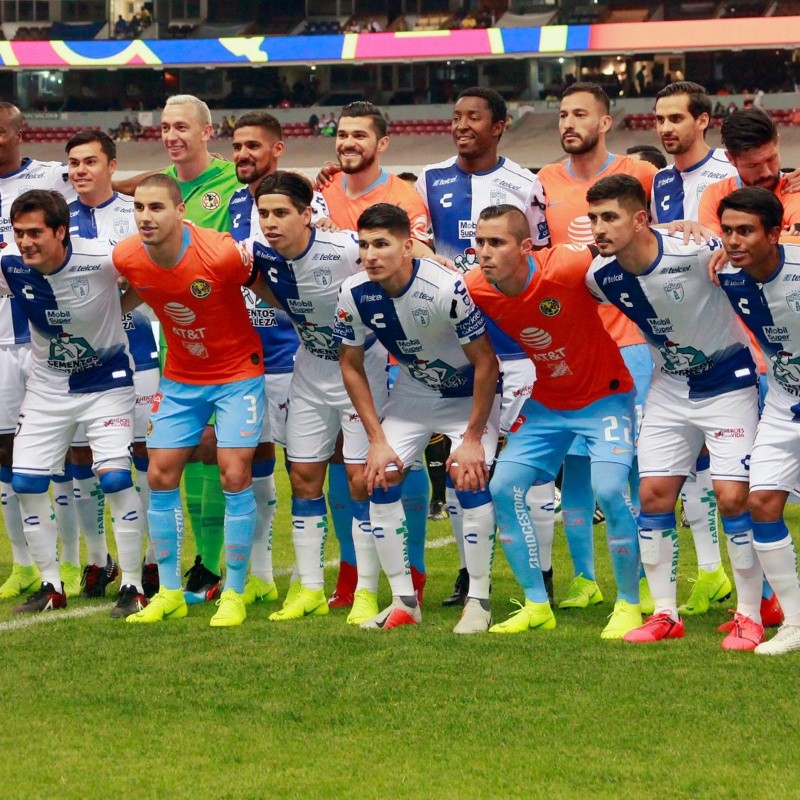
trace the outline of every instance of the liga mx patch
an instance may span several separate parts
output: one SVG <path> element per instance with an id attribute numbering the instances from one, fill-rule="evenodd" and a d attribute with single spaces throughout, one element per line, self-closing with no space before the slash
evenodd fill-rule
<path id="1" fill-rule="evenodd" d="M 190 286 L 190 292 L 195 298 L 202 299 L 210 295 L 212 291 L 211 285 L 206 280 L 198 279 L 192 282 Z"/>
<path id="2" fill-rule="evenodd" d="M 218 208 L 221 203 L 221 199 L 219 193 L 212 191 L 204 193 L 201 199 L 201 203 L 204 209 L 208 211 L 212 211 Z"/>
<path id="3" fill-rule="evenodd" d="M 555 316 L 561 311 L 561 303 L 555 298 L 545 298 L 539 302 L 539 311 L 546 316 L 551 317 Z"/>

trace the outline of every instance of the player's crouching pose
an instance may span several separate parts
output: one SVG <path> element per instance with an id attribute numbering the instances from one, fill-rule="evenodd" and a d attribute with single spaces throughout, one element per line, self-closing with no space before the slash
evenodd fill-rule
<path id="1" fill-rule="evenodd" d="M 389 580 L 393 597 L 391 605 L 361 627 L 388 629 L 422 620 L 411 578 L 401 486 L 409 465 L 423 452 L 433 432 L 442 432 L 456 445 L 447 463 L 464 511 L 464 541 L 470 580 L 469 596 L 456 633 L 476 633 L 488 630 L 490 624 L 489 587 L 494 541 L 494 507 L 487 487 L 489 468 L 498 440 L 500 404 L 498 362 L 486 333 L 485 318 L 473 304 L 462 278 L 433 261 L 411 259 L 412 243 L 408 215 L 395 205 L 382 203 L 368 208 L 358 219 L 360 254 L 365 271 L 346 280 L 342 287 L 334 331 L 340 342 L 340 365 L 347 390 L 371 441 L 364 474 L 371 493 L 370 518 L 381 564 Z M 402 368 L 381 419 L 373 402 L 364 362 L 364 343 L 373 333 L 395 357 Z"/>
<path id="2" fill-rule="evenodd" d="M 69 207 L 58 192 L 34 190 L 21 194 L 12 204 L 10 217 L 19 254 L 4 255 L 1 260 L 0 292 L 15 295 L 31 325 L 32 365 L 14 444 L 13 487 L 19 498 L 26 539 L 42 577 L 42 586 L 14 611 L 19 612 L 43 611 L 67 606 L 57 560 L 57 530 L 48 490 L 51 474 L 59 474 L 77 426 L 82 423 L 94 456 L 94 467 L 111 508 L 122 574 L 122 589 L 111 616 L 123 618 L 146 607 L 141 584 L 142 508 L 131 478 L 131 449 L 135 399 L 132 364 L 123 330 L 117 280 L 108 241 L 69 240 Z"/>
<path id="3" fill-rule="evenodd" d="M 240 626 L 246 617 L 243 594 L 256 520 L 256 505 L 251 483 L 252 458 L 261 433 L 265 405 L 261 343 L 250 323 L 240 287 L 254 282 L 249 253 L 227 234 L 184 224 L 185 206 L 176 180 L 160 173 L 142 180 L 134 195 L 134 212 L 139 234 L 121 241 L 113 251 L 114 263 L 131 286 L 122 305 L 125 309 L 146 301 L 159 319 L 168 344 L 167 358 L 148 432 L 150 501 L 149 526 L 159 570 L 161 588 L 146 609 L 128 618 L 128 622 L 147 623 L 184 617 L 188 611 L 181 585 L 180 557 L 183 532 L 183 514 L 179 489 L 181 474 L 214 411 L 219 463 L 226 506 L 224 519 L 226 579 L 218 610 L 209 623 L 215 627 Z"/>
<path id="4" fill-rule="evenodd" d="M 720 283 L 739 317 L 755 335 L 767 366 L 768 391 L 750 459 L 750 485 L 749 506 L 753 521 L 754 546 L 766 576 L 775 591 L 784 613 L 784 623 L 772 639 L 757 645 L 755 652 L 760 655 L 778 655 L 800 649 L 800 594 L 795 547 L 783 517 L 784 508 L 790 492 L 797 492 L 800 474 L 800 310 L 796 289 L 800 274 L 800 245 L 778 243 L 784 212 L 781 203 L 772 191 L 757 187 L 748 187 L 733 192 L 721 201 L 718 208 L 724 246 L 731 264 L 719 274 Z"/>

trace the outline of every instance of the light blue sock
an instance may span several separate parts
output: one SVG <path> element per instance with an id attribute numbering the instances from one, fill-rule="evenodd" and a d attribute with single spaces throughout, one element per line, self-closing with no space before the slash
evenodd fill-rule
<path id="1" fill-rule="evenodd" d="M 593 519 L 595 508 L 595 498 L 591 486 L 591 463 L 589 458 L 584 456 L 567 456 L 564 461 L 562 487 L 562 512 L 564 528 L 575 576 L 580 575 L 589 580 L 595 580 L 595 569 L 593 527 Z"/>
<path id="2" fill-rule="evenodd" d="M 151 540 L 155 553 L 158 566 L 160 584 L 167 589 L 173 590 L 181 588 L 181 572 L 180 563 L 184 529 L 184 517 L 179 489 L 162 491 L 152 490 L 150 496 L 150 506 L 148 512 L 148 521 Z"/>
<path id="3" fill-rule="evenodd" d="M 545 482 L 553 478 L 541 474 L 536 468 L 510 462 L 499 461 L 489 487 L 495 504 L 498 533 L 507 559 L 517 580 L 524 591 L 526 599 L 536 603 L 547 603 L 548 597 L 544 583 L 540 564 L 538 543 L 525 500 L 529 485 L 538 482 Z"/>
<path id="4" fill-rule="evenodd" d="M 599 504 L 606 517 L 607 539 L 612 566 L 617 586 L 617 599 L 633 604 L 639 604 L 639 564 L 638 527 L 627 496 L 629 468 L 622 464 L 603 462 L 595 462 L 591 469 L 593 489 Z"/>
<path id="5" fill-rule="evenodd" d="M 425 559 L 425 545 L 427 518 L 430 493 L 430 487 L 428 477 L 425 469 L 412 469 L 408 473 L 403 483 L 402 502 L 404 508 L 408 533 L 408 540 L 409 558 L 411 567 L 422 573 L 426 572 Z"/>
<path id="6" fill-rule="evenodd" d="M 340 549 L 340 560 L 354 566 L 356 565 L 356 557 L 352 534 L 352 524 L 353 516 L 351 500 L 345 464 L 329 463 L 328 468 L 328 488 L 327 497 L 335 533 Z"/>
<path id="7" fill-rule="evenodd" d="M 251 486 L 239 492 L 223 492 L 225 499 L 225 516 L 224 520 L 226 572 L 225 589 L 232 589 L 239 594 L 243 593 L 255 530 L 257 512 L 254 492 Z"/>

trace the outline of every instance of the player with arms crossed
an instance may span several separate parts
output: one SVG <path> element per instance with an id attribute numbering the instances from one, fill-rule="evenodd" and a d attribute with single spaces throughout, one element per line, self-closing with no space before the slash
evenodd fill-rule
<path id="1" fill-rule="evenodd" d="M 769 387 L 751 455 L 749 508 L 753 519 L 754 546 L 765 575 L 774 589 L 784 613 L 784 622 L 773 639 L 757 645 L 755 652 L 760 655 L 779 655 L 800 649 L 800 594 L 795 547 L 783 515 L 788 496 L 798 491 L 800 471 L 800 336 L 800 306 L 795 288 L 800 280 L 800 246 L 794 243 L 780 243 L 784 210 L 775 194 L 764 188 L 749 187 L 737 190 L 722 199 L 718 207 L 723 243 L 731 264 L 717 276 L 735 311 L 756 337 L 768 367 L 767 378 Z"/>
<path id="2" fill-rule="evenodd" d="M 592 229 L 602 258 L 596 259 L 586 277 L 587 287 L 602 301 L 611 303 L 636 323 L 649 344 L 655 367 L 640 432 L 641 512 L 638 519 L 641 556 L 655 603 L 655 613 L 640 627 L 625 635 L 625 642 L 644 643 L 682 637 L 685 629 L 677 610 L 676 581 L 678 551 L 675 506 L 683 481 L 691 472 L 703 443 L 709 448 L 712 476 L 736 584 L 738 605 L 732 629 L 722 643 L 723 650 L 751 650 L 764 638 L 760 613 L 762 573 L 752 548 L 752 523 L 747 507 L 749 458 L 758 417 L 757 375 L 745 332 L 726 302 L 723 293 L 707 281 L 707 265 L 719 243 L 686 245 L 649 227 L 646 192 L 637 179 L 624 174 L 602 178 L 586 192 Z"/>
<path id="3" fill-rule="evenodd" d="M 142 508 L 131 478 L 130 458 L 135 400 L 132 365 L 123 328 L 116 272 L 109 256 L 110 244 L 106 241 L 69 240 L 69 207 L 58 192 L 34 190 L 21 194 L 13 203 L 9 214 L 19 255 L 3 255 L 0 261 L 0 291 L 15 295 L 32 328 L 32 366 L 14 442 L 14 490 L 19 497 L 28 545 L 42 576 L 41 587 L 14 611 L 33 612 L 65 607 L 66 602 L 56 556 L 57 530 L 48 491 L 51 475 L 63 471 L 64 459 L 79 423 L 84 425 L 101 486 L 110 504 L 122 574 L 122 588 L 111 616 L 125 617 L 146 607 L 141 585 Z"/>
<path id="4" fill-rule="evenodd" d="M 347 279 L 341 289 L 334 333 L 340 344 L 340 364 L 346 389 L 364 425 L 370 444 L 364 471 L 370 497 L 370 518 L 381 564 L 390 582 L 393 603 L 361 627 L 386 629 L 422 621 L 412 582 L 407 543 L 407 530 L 401 498 L 402 483 L 411 463 L 421 456 L 433 432 L 444 432 L 455 446 L 447 463 L 464 513 L 463 531 L 470 581 L 467 603 L 454 632 L 468 634 L 486 631 L 491 623 L 489 596 L 495 521 L 492 501 L 487 486 L 489 468 L 497 446 L 500 407 L 498 363 L 487 335 L 484 318 L 469 296 L 461 276 L 428 259 L 412 259 L 411 225 L 405 211 L 385 202 L 368 208 L 358 220 L 359 244 L 364 272 Z M 375 407 L 365 366 L 365 341 L 374 334 L 398 360 L 401 370 L 383 414 Z"/>
<path id="5" fill-rule="evenodd" d="M 484 208 L 477 222 L 476 241 L 480 267 L 467 274 L 467 285 L 476 304 L 523 347 L 537 366 L 537 377 L 531 397 L 523 405 L 518 424 L 499 457 L 491 483 L 500 537 L 508 560 L 525 593 L 525 604 L 506 621 L 491 627 L 491 633 L 517 633 L 532 629 L 553 629 L 557 623 L 549 603 L 539 559 L 538 542 L 524 499 L 529 485 L 552 482 L 575 436 L 585 436 L 591 460 L 592 487 L 606 516 L 608 544 L 619 597 L 601 638 L 618 639 L 640 623 L 637 532 L 626 494 L 633 453 L 634 398 L 633 381 L 614 342 L 604 328 L 583 279 L 592 259 L 592 250 L 584 246 L 564 245 L 532 253 L 528 221 L 519 209 L 506 205 Z"/>
<path id="6" fill-rule="evenodd" d="M 240 288 L 254 281 L 250 255 L 228 235 L 184 224 L 185 208 L 177 181 L 160 173 L 143 179 L 134 194 L 134 212 L 139 234 L 123 240 L 113 251 L 114 264 L 128 281 L 133 302 L 147 302 L 158 317 L 167 340 L 167 357 L 148 431 L 150 501 L 149 526 L 159 568 L 160 589 L 147 608 L 128 619 L 141 624 L 181 618 L 188 613 L 181 585 L 180 561 L 183 531 L 183 515 L 179 487 L 182 471 L 198 443 L 209 418 L 214 413 L 222 482 L 226 502 L 224 528 L 227 575 L 218 610 L 209 623 L 215 627 L 239 626 L 247 618 L 243 595 L 257 511 L 251 483 L 251 462 L 261 431 L 265 404 L 261 344 L 250 323 Z"/>

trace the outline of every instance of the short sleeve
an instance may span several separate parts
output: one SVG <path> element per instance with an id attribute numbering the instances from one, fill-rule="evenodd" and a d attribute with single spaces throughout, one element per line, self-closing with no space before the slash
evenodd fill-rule
<path id="1" fill-rule="evenodd" d="M 355 347 L 364 345 L 367 334 L 367 329 L 360 318 L 349 281 L 346 281 L 340 289 L 332 335 L 335 342 Z"/>
<path id="2" fill-rule="evenodd" d="M 550 234 L 546 219 L 545 211 L 546 205 L 544 188 L 538 177 L 534 178 L 526 203 L 525 213 L 529 223 L 533 244 L 538 247 L 544 247 L 550 245 Z"/>
<path id="3" fill-rule="evenodd" d="M 486 333 L 486 321 L 484 315 L 473 301 L 464 279 L 458 276 L 452 283 L 452 290 L 446 298 L 448 307 L 447 312 L 448 318 L 456 333 L 460 344 L 467 344 L 479 338 Z"/>

